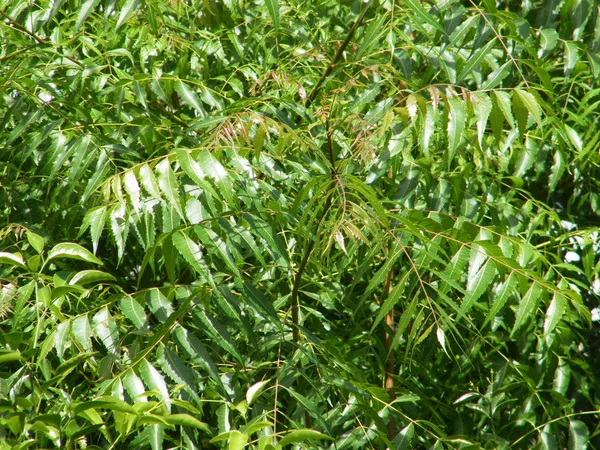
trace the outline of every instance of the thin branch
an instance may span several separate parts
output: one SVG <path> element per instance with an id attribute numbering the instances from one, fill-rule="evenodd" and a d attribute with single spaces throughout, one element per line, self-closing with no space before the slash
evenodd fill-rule
<path id="1" fill-rule="evenodd" d="M 350 42 L 356 30 L 362 21 L 372 2 L 370 2 L 355 21 L 348 33 L 345 39 L 340 46 L 330 63 L 325 70 L 309 96 L 306 103 L 306 107 L 309 107 L 315 99 L 323 84 L 326 79 L 336 66 L 343 53 Z"/>

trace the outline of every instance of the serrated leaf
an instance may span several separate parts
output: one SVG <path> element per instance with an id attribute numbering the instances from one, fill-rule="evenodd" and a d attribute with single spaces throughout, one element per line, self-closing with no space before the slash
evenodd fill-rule
<path id="1" fill-rule="evenodd" d="M 177 80 L 175 84 L 175 89 L 181 97 L 183 102 L 197 111 L 200 116 L 203 117 L 205 116 L 205 112 L 197 95 L 186 83 L 181 80 Z"/>
<path id="2" fill-rule="evenodd" d="M 488 90 L 496 88 L 510 73 L 513 66 L 512 61 L 508 61 L 490 73 L 486 79 L 481 86 L 481 90 Z"/>
<path id="3" fill-rule="evenodd" d="M 556 326 L 560 321 L 566 309 L 568 303 L 566 298 L 563 294 L 559 292 L 555 292 L 551 302 L 547 309 L 545 318 L 544 323 L 544 337 L 547 338 L 552 332 Z"/>
<path id="4" fill-rule="evenodd" d="M 533 317 L 538 306 L 543 289 L 537 283 L 533 283 L 521 300 L 519 306 L 516 316 L 514 325 L 511 334 L 511 338 L 529 318 Z"/>
<path id="5" fill-rule="evenodd" d="M 589 431 L 585 423 L 579 420 L 569 420 L 569 429 L 568 450 L 585 450 L 587 447 L 589 439 Z"/>
<path id="6" fill-rule="evenodd" d="M 492 102 L 487 94 L 481 93 L 474 93 L 471 98 L 473 103 L 473 108 L 474 112 L 477 122 L 476 121 L 478 140 L 481 147 L 487 124 L 490 113 L 492 109 Z"/>
<path id="7" fill-rule="evenodd" d="M 73 320 L 71 327 L 71 330 L 76 339 L 81 345 L 85 351 L 92 351 L 92 344 L 91 339 L 92 331 L 90 323 L 88 319 L 87 315 L 82 315 Z"/>
<path id="8" fill-rule="evenodd" d="M 539 32 L 540 42 L 540 47 L 538 51 L 538 58 L 543 58 L 549 54 L 556 46 L 559 36 L 557 32 L 554 28 L 541 28 Z"/>
<path id="9" fill-rule="evenodd" d="M 160 345 L 157 354 L 157 361 L 163 372 L 175 382 L 186 386 L 189 393 L 196 401 L 201 402 L 200 398 L 196 392 L 197 388 L 197 381 L 199 378 L 198 374 L 188 367 L 182 359 L 166 347 L 164 345 Z"/>
<path id="10" fill-rule="evenodd" d="M 510 94 L 504 91 L 494 91 L 494 95 L 496 99 L 496 104 L 500 110 L 503 114 L 506 120 L 513 129 L 515 128 L 515 121 L 512 112 L 511 103 L 512 105 Z"/>
<path id="11" fill-rule="evenodd" d="M 242 358 L 233 342 L 229 333 L 223 325 L 218 320 L 206 313 L 204 309 L 194 311 L 194 316 L 198 318 L 203 325 L 207 328 L 204 329 L 214 337 L 213 342 L 218 345 L 231 355 L 235 357 L 238 361 L 242 362 Z"/>
<path id="12" fill-rule="evenodd" d="M 185 217 L 182 210 L 179 195 L 179 187 L 174 173 L 171 167 L 169 160 L 166 158 L 156 165 L 155 170 L 157 174 L 158 185 L 171 206 L 173 206 L 181 218 Z"/>
<path id="13" fill-rule="evenodd" d="M 477 69 L 486 56 L 488 56 L 491 50 L 495 43 L 495 39 L 492 39 L 484 46 L 474 52 L 468 59 L 462 69 L 457 79 L 456 83 L 459 84 L 474 70 Z"/>
<path id="14" fill-rule="evenodd" d="M 97 252 L 99 241 L 106 222 L 107 212 L 107 206 L 101 206 L 91 210 L 86 213 L 82 226 L 82 232 L 86 230 L 89 226 L 90 232 L 90 236 L 92 240 L 93 248 L 93 253 L 96 254 Z"/>
<path id="15" fill-rule="evenodd" d="M 116 278 L 112 275 L 108 273 L 102 271 L 96 270 L 85 270 L 76 273 L 69 282 L 70 285 L 83 285 L 91 283 L 96 283 L 105 281 L 109 281 L 116 282 Z"/>
<path id="16" fill-rule="evenodd" d="M 469 277 L 467 281 L 467 293 L 461 307 L 462 312 L 468 312 L 473 305 L 478 299 L 488 288 L 494 280 L 496 272 L 496 265 L 493 260 L 488 259 L 479 269 L 474 275 L 471 275 L 471 270 L 469 270 Z"/>
<path id="17" fill-rule="evenodd" d="M 129 368 L 121 377 L 123 386 L 129 395 L 135 403 L 140 402 L 148 402 L 147 398 L 144 394 L 146 390 L 142 381 L 133 370 L 134 369 Z"/>
<path id="18" fill-rule="evenodd" d="M 522 103 L 531 116 L 536 122 L 540 127 L 542 124 L 542 111 L 535 97 L 531 93 L 524 91 L 520 89 L 515 89 L 513 94 L 516 94 L 516 98 L 519 98 Z"/>
<path id="19" fill-rule="evenodd" d="M 283 446 L 296 443 L 301 442 L 308 440 L 334 440 L 331 437 L 323 433 L 314 430 L 308 429 L 299 429 L 291 432 L 287 434 L 283 437 L 279 443 L 279 445 Z"/>
<path id="20" fill-rule="evenodd" d="M 575 42 L 569 41 L 564 41 L 564 72 L 565 76 L 569 76 L 575 67 L 579 60 L 580 55 L 578 46 Z"/>
<path id="21" fill-rule="evenodd" d="M 75 29 L 78 29 L 92 12 L 93 12 L 100 0 L 87 0 L 82 6 L 79 12 L 77 19 L 75 23 Z"/>
<path id="22" fill-rule="evenodd" d="M 170 406 L 171 402 L 168 388 L 164 378 L 152 364 L 145 359 L 144 359 L 139 363 L 138 370 L 145 384 L 149 389 L 158 393 L 160 399 L 167 407 L 170 411 Z"/>
<path id="23" fill-rule="evenodd" d="M 186 261 L 197 273 L 202 274 L 207 271 L 206 263 L 203 261 L 202 252 L 199 245 L 194 242 L 186 233 L 178 231 L 179 232 L 174 233 L 172 237 L 173 244 Z"/>
<path id="24" fill-rule="evenodd" d="M 162 294 L 161 290 L 157 288 L 152 289 L 148 290 L 145 296 L 146 302 L 153 314 L 157 317 L 160 322 L 165 322 L 171 317 L 174 312 L 173 306 L 169 300 Z"/>
<path id="25" fill-rule="evenodd" d="M 492 320 L 493 320 L 503 307 L 511 294 L 517 286 L 518 276 L 513 272 L 511 272 L 505 281 L 497 286 L 492 295 L 493 301 L 492 305 L 487 315 L 483 325 L 484 326 Z"/>
<path id="26" fill-rule="evenodd" d="M 117 344 L 119 340 L 119 335 L 116 323 L 109 312 L 107 307 L 105 306 L 98 311 L 94 316 L 92 320 L 94 325 L 93 328 L 95 334 L 105 346 L 109 352 L 114 352 L 117 348 Z"/>
<path id="27" fill-rule="evenodd" d="M 161 200 L 161 198 L 158 184 L 154 175 L 148 164 L 142 164 L 139 169 L 139 179 L 145 189 L 154 199 Z"/>
<path id="28" fill-rule="evenodd" d="M 138 303 L 134 298 L 130 296 L 126 296 L 121 299 L 119 303 L 121 311 L 125 317 L 131 321 L 138 329 L 146 331 L 149 327 L 148 322 L 143 306 Z"/>
<path id="29" fill-rule="evenodd" d="M 125 190 L 130 197 L 131 203 L 136 211 L 140 211 L 140 187 L 137 180 L 133 170 L 129 170 L 124 173 L 123 179 Z"/>
<path id="30" fill-rule="evenodd" d="M 84 247 L 74 243 L 61 243 L 56 245 L 49 251 L 46 263 L 51 260 L 57 258 L 66 258 L 84 261 L 100 265 L 102 262 Z"/>
<path id="31" fill-rule="evenodd" d="M 173 425 L 185 426 L 195 428 L 200 430 L 207 434 L 211 434 L 210 430 L 207 424 L 198 420 L 192 416 L 188 414 L 181 414 L 173 414 L 167 415 L 162 417 L 166 423 Z"/>
<path id="32" fill-rule="evenodd" d="M 139 5 L 139 0 L 127 0 L 120 12 L 115 28 L 116 32 L 121 26 L 123 24 L 128 20 L 135 11 Z"/>
<path id="33" fill-rule="evenodd" d="M 453 160 L 454 154 L 460 143 L 465 129 L 467 116 L 464 102 L 460 99 L 451 97 L 447 98 L 448 112 L 448 123 L 447 127 L 448 141 L 448 159 L 449 163 Z"/>

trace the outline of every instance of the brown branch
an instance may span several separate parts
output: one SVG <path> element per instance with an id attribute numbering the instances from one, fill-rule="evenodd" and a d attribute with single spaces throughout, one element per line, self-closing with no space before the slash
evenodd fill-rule
<path id="1" fill-rule="evenodd" d="M 395 327 L 394 308 L 392 307 L 385 317 L 385 347 L 387 354 L 387 358 L 385 368 L 385 378 L 384 383 L 385 389 L 389 397 L 389 403 L 391 404 L 395 399 L 395 381 L 394 377 L 395 373 L 395 356 L 392 350 L 394 331 Z M 392 268 L 387 275 L 384 284 L 384 294 L 389 295 L 393 287 L 394 272 Z M 393 418 L 391 415 L 387 427 L 387 436 L 390 441 L 393 440 L 396 434 L 396 427 Z"/>
<path id="2" fill-rule="evenodd" d="M 371 4 L 370 2 L 356 20 L 349 31 L 345 39 L 340 46 L 319 80 L 313 89 L 307 100 L 306 105 L 307 109 L 312 104 L 326 79 L 336 66 L 343 53 L 350 42 L 356 30 L 362 21 Z"/>

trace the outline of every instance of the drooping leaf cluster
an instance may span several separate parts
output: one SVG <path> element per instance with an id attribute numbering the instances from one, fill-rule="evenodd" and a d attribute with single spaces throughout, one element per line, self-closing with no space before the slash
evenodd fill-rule
<path id="1" fill-rule="evenodd" d="M 53 447 L 80 448 L 320 448 L 584 448 L 598 444 L 598 316 L 598 282 L 599 139 L 600 10 L 591 0 L 510 2 L 438 0 L 324 2 L 213 0 L 60 0 L 38 3 L 0 0 L 0 205 L 0 405 L 1 448 Z"/>

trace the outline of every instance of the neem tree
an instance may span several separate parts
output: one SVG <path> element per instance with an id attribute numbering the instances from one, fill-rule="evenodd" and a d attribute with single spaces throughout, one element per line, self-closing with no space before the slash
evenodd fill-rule
<path id="1" fill-rule="evenodd" d="M 4 0 L 0 5 L 2 43 L 0 74 L 4 118 L 0 130 L 2 244 L 0 428 L 6 448 L 48 447 L 87 448 L 303 448 L 583 448 L 596 438 L 598 410 L 597 328 L 590 328 L 590 309 L 597 305 L 598 130 L 600 23 L 598 7 L 590 1 L 480 2 L 468 1 L 336 2 L 103 0 L 34 2 Z"/>

